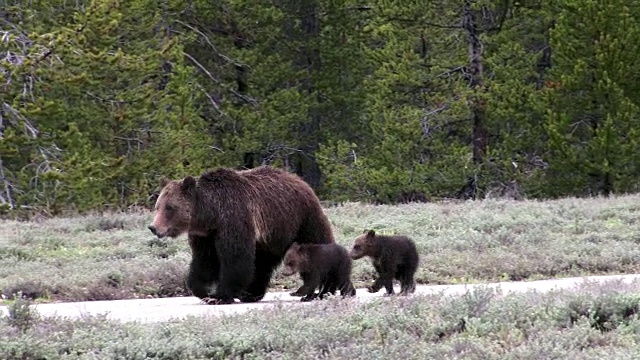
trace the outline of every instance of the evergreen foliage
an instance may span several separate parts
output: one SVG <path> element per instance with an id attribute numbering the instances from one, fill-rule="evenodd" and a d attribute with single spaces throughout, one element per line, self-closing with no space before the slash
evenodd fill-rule
<path id="1" fill-rule="evenodd" d="M 623 0 L 560 0 L 553 2 L 523 2 L 476 0 L 397 3 L 383 0 L 280 0 L 259 3 L 243 0 L 135 0 L 15 1 L 2 9 L 0 25 L 0 210 L 25 209 L 48 213 L 149 205 L 160 176 L 180 177 L 218 166 L 249 168 L 264 164 L 283 167 L 302 176 L 324 199 L 336 201 L 354 200 L 387 203 L 457 197 L 462 199 L 504 196 L 515 198 L 604 195 L 637 191 L 640 168 L 637 158 L 640 118 L 638 54 L 640 47 L 640 8 Z"/>

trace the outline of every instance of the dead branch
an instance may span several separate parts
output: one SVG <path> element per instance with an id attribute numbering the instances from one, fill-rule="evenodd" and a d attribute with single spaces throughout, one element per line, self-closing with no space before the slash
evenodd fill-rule
<path id="1" fill-rule="evenodd" d="M 427 112 L 422 116 L 420 121 L 421 121 L 422 128 L 423 138 L 427 138 L 431 135 L 432 129 L 429 124 L 429 119 L 434 115 L 436 115 L 450 108 L 450 104 L 445 104 L 435 109 L 431 110 Z"/>
<path id="2" fill-rule="evenodd" d="M 217 84 L 224 85 L 218 79 L 213 76 L 209 70 L 208 70 L 192 56 L 185 52 L 182 53 L 190 60 L 203 72 L 213 81 Z M 245 95 L 241 94 L 236 91 L 228 88 L 226 89 L 236 96 L 248 103 L 254 105 L 258 104 L 257 100 Z"/>
<path id="3" fill-rule="evenodd" d="M 447 77 L 454 73 L 459 72 L 463 73 L 464 75 L 466 72 L 466 66 L 464 65 L 451 69 L 446 71 L 440 74 L 436 75 L 436 78 L 442 77 L 446 76 Z"/>
<path id="4" fill-rule="evenodd" d="M 130 104 L 134 102 L 130 100 L 123 100 L 107 99 L 103 98 L 88 91 L 85 91 L 85 94 L 93 98 L 102 102 L 107 102 L 113 104 L 111 105 L 117 104 L 115 105 L 126 104 Z"/>
<path id="5" fill-rule="evenodd" d="M 211 74 L 212 73 L 208 70 L 192 56 L 189 54 L 185 52 L 182 53 L 190 60 L 203 72 L 213 81 L 217 84 L 221 84 L 221 82 Z"/>
<path id="6" fill-rule="evenodd" d="M 25 131 L 30 134 L 32 138 L 36 138 L 39 134 L 39 131 L 33 126 L 29 120 L 10 105 L 8 103 L 4 102 L 2 106 L 5 114 L 10 113 L 15 121 L 13 125 L 16 127 L 20 126 L 17 120 L 24 122 Z"/>
<path id="7" fill-rule="evenodd" d="M 211 104 L 221 116 L 228 117 L 229 117 L 227 113 L 223 111 L 219 104 L 202 86 L 198 84 L 197 87 L 201 89 L 201 90 L 204 94 L 209 100 Z"/>
<path id="8" fill-rule="evenodd" d="M 231 64 L 238 66 L 247 67 L 247 65 L 233 59 L 221 53 L 208 37 L 203 32 L 196 28 L 190 25 L 179 20 L 176 20 L 176 22 L 186 27 L 195 32 L 204 38 L 207 43 L 218 57 Z"/>
<path id="9" fill-rule="evenodd" d="M 12 186 L 8 180 L 5 175 L 3 162 L 1 156 L 0 158 L 0 180 L 4 185 L 4 192 L 5 196 L 0 197 L 0 199 L 3 203 L 7 203 L 10 207 L 10 209 L 14 209 L 15 204 L 12 198 L 11 191 Z"/>

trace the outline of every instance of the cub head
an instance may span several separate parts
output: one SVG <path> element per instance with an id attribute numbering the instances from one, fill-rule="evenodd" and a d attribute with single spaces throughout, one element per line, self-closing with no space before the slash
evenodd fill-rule
<path id="1" fill-rule="evenodd" d="M 374 230 L 366 230 L 355 239 L 353 246 L 349 254 L 352 259 L 356 260 L 361 258 L 365 256 L 372 256 L 374 253 L 374 241 L 376 234 Z"/>
<path id="2" fill-rule="evenodd" d="M 290 247 L 286 253 L 284 257 L 284 266 L 282 274 L 286 276 L 290 276 L 301 271 L 304 267 L 307 261 L 307 257 L 302 250 L 299 244 L 293 243 Z"/>
<path id="3" fill-rule="evenodd" d="M 176 237 L 188 231 L 193 209 L 193 196 L 196 186 L 196 181 L 194 177 L 189 176 L 181 180 L 170 180 L 166 178 L 162 178 L 160 182 L 161 190 L 155 205 L 155 215 L 152 223 L 148 228 L 151 232 L 159 238 L 168 237 Z"/>

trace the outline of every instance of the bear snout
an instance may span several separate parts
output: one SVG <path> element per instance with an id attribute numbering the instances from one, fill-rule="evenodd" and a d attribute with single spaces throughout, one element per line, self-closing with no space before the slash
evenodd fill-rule
<path id="1" fill-rule="evenodd" d="M 162 233 L 160 233 L 154 225 L 151 225 L 147 227 L 151 232 L 151 233 L 159 238 L 163 238 L 166 234 Z"/>

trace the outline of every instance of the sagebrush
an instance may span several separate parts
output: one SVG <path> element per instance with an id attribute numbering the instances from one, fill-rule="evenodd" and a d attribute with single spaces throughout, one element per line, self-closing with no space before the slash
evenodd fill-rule
<path id="1" fill-rule="evenodd" d="M 294 307 L 274 307 L 239 315 L 215 317 L 191 317 L 166 323 L 139 324 L 110 321 L 101 316 L 75 320 L 43 318 L 23 333 L 5 323 L 0 324 L 0 357 L 7 360 L 42 358 L 86 359 L 90 358 L 163 359 L 402 359 L 590 359 L 637 359 L 640 355 L 640 321 L 638 314 L 640 283 L 611 282 L 599 285 L 587 284 L 573 291 L 565 290 L 543 294 L 532 292 L 505 296 L 498 291 L 481 288 L 460 296 L 436 295 L 386 298 L 363 304 L 352 300 L 336 298 Z"/>
<path id="2" fill-rule="evenodd" d="M 371 228 L 382 232 L 408 235 L 415 240 L 421 258 L 416 277 L 418 284 L 445 284 L 513 280 L 524 280 L 570 276 L 638 272 L 640 261 L 640 222 L 637 215 L 640 210 L 639 194 L 607 198 L 578 199 L 572 198 L 545 202 L 529 201 L 490 200 L 449 203 L 408 204 L 395 206 L 348 203 L 324 209 L 330 220 L 338 243 L 350 247 L 356 236 Z M 0 288 L 6 298 L 20 291 L 26 296 L 44 301 L 94 300 L 188 295 L 184 285 L 184 276 L 191 258 L 185 238 L 158 240 L 146 228 L 152 216 L 149 212 L 117 213 L 27 222 L 0 221 Z M 368 260 L 357 260 L 353 266 L 353 280 L 356 287 L 365 287 L 373 281 L 375 272 Z M 283 276 L 277 271 L 270 290 L 300 286 L 296 278 Z"/>

